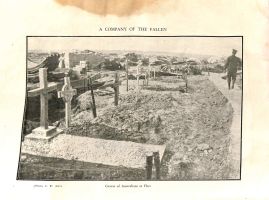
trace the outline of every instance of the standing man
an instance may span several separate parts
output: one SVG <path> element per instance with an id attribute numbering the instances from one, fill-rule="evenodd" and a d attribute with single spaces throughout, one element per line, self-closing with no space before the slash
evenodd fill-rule
<path id="1" fill-rule="evenodd" d="M 234 84 L 236 79 L 237 67 L 241 66 L 241 62 L 240 58 L 239 58 L 235 56 L 237 52 L 237 50 L 233 49 L 232 51 L 232 55 L 228 57 L 225 65 L 224 68 L 227 69 L 227 74 L 228 88 L 230 91 L 230 85 L 232 79 L 232 89 L 234 88 Z"/>

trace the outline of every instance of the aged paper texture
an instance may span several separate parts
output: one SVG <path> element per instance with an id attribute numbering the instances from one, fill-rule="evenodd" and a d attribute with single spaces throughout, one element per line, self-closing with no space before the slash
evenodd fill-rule
<path id="1" fill-rule="evenodd" d="M 193 0 L 185 1 L 181 0 L 155 1 L 151 0 L 143 1 L 138 0 L 126 1 L 84 1 L 45 0 L 41 1 L 27 0 L 17 1 L 0 1 L 1 30 L 0 47 L 1 58 L 0 63 L 0 126 L 1 142 L 0 149 L 2 161 L 1 166 L 1 196 L 5 199 L 136 199 L 162 199 L 166 198 L 199 199 L 269 199 L 268 183 L 269 175 L 268 148 L 269 144 L 268 127 L 269 102 L 268 39 L 268 27 L 269 5 L 267 0 Z M 26 76 L 26 68 L 27 40 L 36 36 L 41 36 L 38 42 L 31 40 L 32 47 L 42 48 L 61 49 L 64 43 L 68 48 L 77 47 L 88 40 L 72 40 L 72 36 L 117 36 L 176 36 L 191 37 L 226 36 L 240 37 L 235 41 L 227 41 L 226 45 L 217 43 L 225 49 L 229 47 L 225 56 L 230 56 L 234 47 L 238 51 L 238 55 L 243 61 L 243 88 L 241 174 L 240 179 L 234 180 L 201 180 L 145 181 L 43 181 L 17 180 L 18 161 L 20 156 L 20 152 L 23 116 L 25 105 L 27 83 Z M 102 47 L 112 47 L 105 50 L 113 50 L 118 45 L 120 50 L 127 51 L 131 49 L 140 50 L 139 45 L 155 48 L 157 44 L 163 47 L 167 45 L 174 45 L 173 40 L 148 40 L 137 42 L 132 37 L 117 41 L 96 37 L 95 49 L 106 49 Z M 59 42 L 48 41 L 45 36 L 54 36 L 58 41 L 67 36 L 71 39 Z M 199 46 L 189 45 L 184 51 L 192 52 L 188 49 L 201 49 L 201 45 L 210 43 L 199 42 Z M 142 187 L 125 187 L 121 185 L 142 185 Z M 205 47 L 205 52 L 211 52 L 210 47 Z M 208 155 L 208 149 L 201 147 Z M 221 52 L 218 48 L 212 53 Z M 229 53 L 230 44 L 234 45 Z M 162 147 L 158 147 L 162 153 Z"/>

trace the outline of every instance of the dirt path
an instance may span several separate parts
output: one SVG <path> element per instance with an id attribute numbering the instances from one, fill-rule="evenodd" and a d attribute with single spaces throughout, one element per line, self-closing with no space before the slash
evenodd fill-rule
<path id="1" fill-rule="evenodd" d="M 222 79 L 223 74 L 217 74 L 211 73 L 209 77 L 209 81 L 210 79 L 227 99 L 228 99 L 232 106 L 234 111 L 233 114 L 233 119 L 231 129 L 231 141 L 229 149 L 231 157 L 230 159 L 230 163 L 233 167 L 233 169 L 230 175 L 230 177 L 236 178 L 236 179 L 240 178 L 240 157 L 241 135 L 241 100 L 242 90 L 237 86 L 239 85 L 235 84 L 235 88 L 232 90 L 228 90 L 227 81 Z"/>

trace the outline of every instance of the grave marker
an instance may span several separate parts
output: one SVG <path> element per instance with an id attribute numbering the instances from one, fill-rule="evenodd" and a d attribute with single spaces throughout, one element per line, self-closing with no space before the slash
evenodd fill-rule
<path id="1" fill-rule="evenodd" d="M 58 67 L 61 68 L 65 68 L 65 63 L 64 54 L 62 54 L 59 59 L 59 63 Z"/>
<path id="2" fill-rule="evenodd" d="M 151 74 L 152 68 L 150 63 L 149 66 L 149 77 L 150 79 L 152 75 Z"/>
<path id="3" fill-rule="evenodd" d="M 37 128 L 33 130 L 31 134 L 28 135 L 24 138 L 35 139 L 43 139 L 48 141 L 63 131 L 59 129 L 56 129 L 56 127 L 50 126 L 48 124 L 48 92 L 52 91 L 57 90 L 57 85 L 56 83 L 52 83 L 48 84 L 47 79 L 47 69 L 45 68 L 40 68 L 39 71 L 39 88 L 32 90 L 28 92 L 28 97 L 32 97 L 40 95 L 40 127 Z"/>
<path id="4" fill-rule="evenodd" d="M 147 70 L 145 74 L 146 85 L 148 86 L 149 82 L 149 74 Z"/>
<path id="5" fill-rule="evenodd" d="M 185 91 L 187 94 L 188 90 L 188 80 L 187 73 L 188 72 L 184 73 L 183 78 L 185 82 Z"/>
<path id="6" fill-rule="evenodd" d="M 136 73 L 137 80 L 136 95 L 136 101 L 138 101 L 139 91 L 139 79 L 140 73 L 139 68 L 142 64 L 142 62 L 139 62 L 137 66 L 137 75 Z"/>
<path id="7" fill-rule="evenodd" d="M 114 88 L 115 95 L 114 100 L 115 107 L 116 106 L 118 105 L 119 91 L 119 86 L 120 84 L 119 77 L 118 73 L 115 73 L 115 77 Z"/>
<path id="8" fill-rule="evenodd" d="M 65 68 L 70 68 L 70 63 L 69 52 L 65 52 L 64 54 Z"/>
<path id="9" fill-rule="evenodd" d="M 76 89 L 73 89 L 70 83 L 70 79 L 69 77 L 65 77 L 64 80 L 64 85 L 61 92 L 60 90 L 58 93 L 58 98 L 62 98 L 65 103 L 65 117 L 66 127 L 67 129 L 70 125 L 71 121 L 71 101 L 73 97 L 73 96 L 77 94 Z"/>
<path id="10" fill-rule="evenodd" d="M 150 70 L 150 65 L 148 65 L 147 76 L 147 87 L 149 83 L 151 68 Z"/>

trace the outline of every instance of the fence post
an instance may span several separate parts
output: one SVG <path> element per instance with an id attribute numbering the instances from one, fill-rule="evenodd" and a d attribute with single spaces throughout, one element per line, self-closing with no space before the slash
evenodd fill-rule
<path id="1" fill-rule="evenodd" d="M 150 156 L 146 156 L 146 178 L 147 180 L 151 180 L 152 176 L 152 171 L 153 161 L 153 157 L 151 154 Z"/>
<path id="2" fill-rule="evenodd" d="M 160 180 L 160 158 L 158 150 L 157 152 L 153 152 L 154 162 L 155 167 L 156 171 L 156 179 L 159 180 Z"/>

